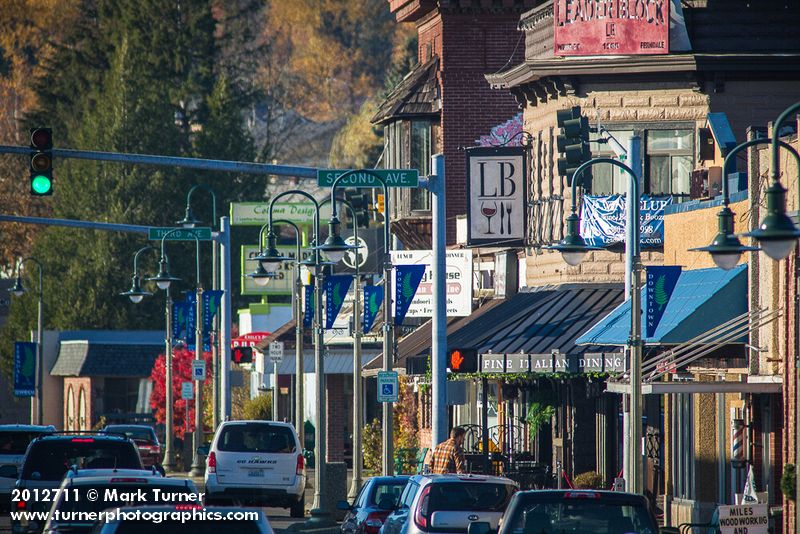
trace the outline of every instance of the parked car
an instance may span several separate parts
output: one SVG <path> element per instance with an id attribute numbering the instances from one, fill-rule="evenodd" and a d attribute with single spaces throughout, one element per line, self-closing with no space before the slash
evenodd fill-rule
<path id="1" fill-rule="evenodd" d="M 75 514 L 81 512 L 97 512 L 122 506 L 139 506 L 151 504 L 163 504 L 176 503 L 201 504 L 201 497 L 193 480 L 182 478 L 164 478 L 156 469 L 144 470 L 118 469 L 70 470 L 62 482 L 51 507 L 49 517 L 44 529 L 45 534 L 66 533 L 81 533 L 91 531 L 96 524 L 85 515 Z M 86 494 L 95 491 L 99 497 L 93 500 Z"/>
<path id="2" fill-rule="evenodd" d="M 103 428 L 103 432 L 123 434 L 134 441 L 138 449 L 143 465 L 148 468 L 154 465 L 160 465 L 162 461 L 162 452 L 160 443 L 153 428 L 146 425 L 130 425 L 114 424 L 112 425 L 107 425 Z"/>
<path id="3" fill-rule="evenodd" d="M 348 510 L 341 525 L 341 534 L 378 534 L 386 518 L 399 505 L 400 497 L 408 482 L 410 476 L 389 476 L 385 477 L 373 477 L 366 480 L 351 506 L 346 500 L 337 502 L 337 509 Z"/>
<path id="4" fill-rule="evenodd" d="M 34 439 L 28 449 L 15 488 L 23 492 L 28 489 L 31 498 L 27 500 L 19 500 L 12 503 L 16 510 L 47 511 L 50 507 L 56 490 L 64 477 L 70 469 L 143 469 L 137 449 L 133 441 L 122 436 L 99 433 L 56 433 Z M 11 523 L 14 534 L 40 532 L 44 526 L 44 522 L 18 520 Z"/>
<path id="5" fill-rule="evenodd" d="M 51 426 L 9 424 L 0 426 L 0 512 L 7 512 L 10 508 L 11 491 L 14 486 L 27 449 L 31 441 L 38 437 L 49 434 L 55 431 L 55 427 Z"/>
<path id="6" fill-rule="evenodd" d="M 273 534 L 273 531 L 263 511 L 251 508 L 231 507 L 206 507 L 185 504 L 168 506 L 144 506 L 112 510 L 116 513 L 125 512 L 129 514 L 148 514 L 152 517 L 158 515 L 164 519 L 157 522 L 152 519 L 119 519 L 110 521 L 95 529 L 96 534 L 218 534 L 228 532 L 239 534 Z M 179 519 L 174 513 L 180 513 L 186 520 Z M 227 521 L 221 518 L 228 517 Z"/>
<path id="7" fill-rule="evenodd" d="M 535 490 L 517 492 L 509 505 L 498 534 L 549 534 L 553 533 L 566 534 L 591 532 L 598 534 L 625 534 L 634 532 L 638 534 L 659 534 L 659 528 L 648 501 L 644 496 L 623 492 L 584 490 Z M 671 531 L 666 529 L 661 532 Z"/>
<path id="8" fill-rule="evenodd" d="M 500 519 L 513 495 L 518 489 L 517 483 L 509 479 L 501 477 L 447 474 L 448 475 L 418 475 L 411 477 L 401 497 L 397 509 L 389 515 L 380 530 L 380 534 L 422 534 L 432 532 L 466 533 L 471 523 L 488 523 L 488 529 L 497 530 Z"/>
<path id="9" fill-rule="evenodd" d="M 298 437 L 293 426 L 287 423 L 268 421 L 227 421 L 218 427 L 207 454 L 207 465 L 205 477 L 206 501 L 208 505 L 234 503 L 289 508 L 291 517 L 303 517 L 305 512 L 304 494 L 306 481 L 305 463 Z"/>

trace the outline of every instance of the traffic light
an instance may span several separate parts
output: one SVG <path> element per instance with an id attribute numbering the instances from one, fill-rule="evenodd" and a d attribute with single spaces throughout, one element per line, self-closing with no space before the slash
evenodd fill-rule
<path id="1" fill-rule="evenodd" d="M 478 355 L 476 349 L 456 349 L 449 352 L 447 362 L 447 367 L 451 373 L 474 373 L 478 372 Z"/>
<path id="2" fill-rule="evenodd" d="M 253 347 L 241 347 L 236 347 L 231 350 L 232 360 L 235 363 L 241 364 L 242 363 L 252 363 L 253 359 Z"/>
<path id="3" fill-rule="evenodd" d="M 575 171 L 579 166 L 592 158 L 589 142 L 589 135 L 590 131 L 588 119 L 581 115 L 581 106 L 576 106 L 568 109 L 557 111 L 557 123 L 561 133 L 557 137 L 557 148 L 559 155 L 557 163 L 559 176 L 566 176 L 569 184 L 571 185 Z M 582 184 L 591 184 L 591 171 L 588 169 L 582 172 L 581 179 Z"/>
<path id="4" fill-rule="evenodd" d="M 30 193 L 34 196 L 45 196 L 52 195 L 53 190 L 52 177 L 52 132 L 50 128 L 33 128 L 31 131 L 30 148 L 33 150 L 30 154 Z"/>
<path id="5" fill-rule="evenodd" d="M 355 213 L 356 222 L 360 228 L 368 228 L 371 216 L 370 211 L 371 206 L 367 195 L 359 189 L 346 189 L 344 192 L 345 199 L 350 203 Z M 352 227 L 352 222 L 348 222 L 348 227 Z"/>

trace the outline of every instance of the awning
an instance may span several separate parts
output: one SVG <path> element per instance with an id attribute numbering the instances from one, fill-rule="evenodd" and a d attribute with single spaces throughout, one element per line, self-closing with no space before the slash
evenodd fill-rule
<path id="1" fill-rule="evenodd" d="M 716 268 L 683 271 L 680 276 L 657 329 L 652 337 L 642 337 L 646 345 L 673 345 L 683 343 L 692 339 L 714 327 L 747 313 L 747 265 L 742 265 L 728 271 Z M 582 345 L 623 346 L 627 344 L 630 333 L 631 317 L 630 312 L 631 308 L 630 301 L 626 301 L 577 339 L 576 343 Z M 646 288 L 642 288 L 642 308 L 646 307 Z M 743 337 L 738 343 L 747 341 Z"/>
<path id="2" fill-rule="evenodd" d="M 518 293 L 508 300 L 496 302 L 489 308 L 480 308 L 471 315 L 458 323 L 448 327 L 447 349 L 476 349 L 479 353 L 541 355 L 550 356 L 555 353 L 572 358 L 580 358 L 583 354 L 609 352 L 614 350 L 611 346 L 605 351 L 596 347 L 582 347 L 575 344 L 576 337 L 601 317 L 605 316 L 620 303 L 623 297 L 622 287 L 618 284 L 566 284 L 568 285 L 542 287 Z M 430 353 L 430 330 L 421 334 L 427 337 L 428 344 L 414 346 L 415 350 L 406 354 L 407 360 L 421 359 L 426 363 Z M 411 366 L 419 370 L 420 366 Z"/>
<path id="3" fill-rule="evenodd" d="M 671 381 L 669 382 L 660 382 L 646 383 L 642 385 L 642 395 L 676 394 L 683 393 L 746 393 L 757 394 L 782 393 L 782 384 L 773 382 L 761 382 L 719 381 Z M 608 382 L 606 391 L 614 393 L 630 394 L 630 384 L 618 382 Z"/>
<path id="4" fill-rule="evenodd" d="M 354 358 L 352 349 L 348 350 L 326 350 L 323 358 L 325 375 L 343 374 L 348 375 L 352 375 Z M 289 351 L 285 351 L 283 360 L 278 365 L 278 375 L 294 375 L 296 370 L 296 356 L 294 350 Z M 304 373 L 309 374 L 315 373 L 315 359 L 313 350 L 305 350 L 303 356 L 303 363 Z M 268 359 L 265 363 L 264 374 L 268 375 L 272 374 L 273 369 L 273 365 Z M 362 365 L 374 358 L 374 354 L 362 354 Z"/>

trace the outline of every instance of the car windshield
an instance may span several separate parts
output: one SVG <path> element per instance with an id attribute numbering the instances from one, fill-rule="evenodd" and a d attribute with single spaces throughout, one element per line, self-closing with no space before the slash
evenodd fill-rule
<path id="1" fill-rule="evenodd" d="M 290 428 L 284 426 L 265 424 L 252 424 L 240 425 L 227 425 L 222 431 L 217 443 L 217 450 L 225 452 L 249 452 L 272 453 L 295 453 L 295 440 Z"/>
<path id="2" fill-rule="evenodd" d="M 447 483 L 433 484 L 430 491 L 428 507 L 428 514 L 438 511 L 470 511 L 503 512 L 508 504 L 514 490 L 514 486 L 498 483 L 453 482 L 455 483 Z"/>
<path id="3" fill-rule="evenodd" d="M 222 531 L 240 534 L 260 534 L 260 529 L 254 521 L 234 520 L 224 522 L 211 520 L 203 521 L 191 520 L 184 523 L 176 520 L 162 521 L 162 522 L 127 520 L 120 522 L 114 534 L 140 534 L 144 532 L 151 534 L 218 534 Z"/>
<path id="4" fill-rule="evenodd" d="M 55 507 L 59 512 L 60 521 L 53 521 L 63 524 L 86 523 L 85 517 L 76 512 L 97 512 L 110 508 L 147 503 L 182 502 L 192 503 L 186 499 L 174 498 L 169 496 L 184 495 L 192 492 L 184 485 L 179 486 L 160 483 L 156 480 L 142 483 L 127 482 L 117 483 L 83 485 L 73 488 L 76 492 L 60 493 L 58 502 Z M 94 500 L 88 497 L 93 494 L 97 496 Z"/>
<path id="5" fill-rule="evenodd" d="M 562 500 L 555 502 L 538 503 L 520 506 L 512 518 L 508 518 L 511 534 L 566 534 L 592 532 L 598 534 L 657 534 L 658 531 L 645 507 L 630 504 L 610 503 L 597 499 L 580 499 L 578 500 Z"/>
<path id="6" fill-rule="evenodd" d="M 44 434 L 41 432 L 19 431 L 6 431 L 0 433 L 0 455 L 21 455 L 25 454 L 27 448 L 31 441 Z"/>
<path id="7" fill-rule="evenodd" d="M 401 483 L 377 483 L 374 487 L 370 499 L 369 505 L 378 507 L 387 510 L 394 508 L 398 505 L 399 499 L 406 485 L 405 481 Z"/>
<path id="8" fill-rule="evenodd" d="M 137 451 L 131 442 L 127 441 L 96 440 L 92 438 L 74 438 L 69 440 L 38 441 L 32 446 L 23 466 L 22 475 L 23 479 L 54 481 L 62 479 L 67 471 L 74 465 L 79 469 L 106 469 L 110 468 L 129 469 L 141 469 L 142 465 Z"/>
<path id="9" fill-rule="evenodd" d="M 122 434 L 131 439 L 143 441 L 155 441 L 155 436 L 153 430 L 149 428 L 121 427 L 108 426 L 104 431 L 116 434 Z"/>

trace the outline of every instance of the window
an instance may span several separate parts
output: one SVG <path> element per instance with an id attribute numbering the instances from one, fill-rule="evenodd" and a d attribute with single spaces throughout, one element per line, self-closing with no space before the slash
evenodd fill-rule
<path id="1" fill-rule="evenodd" d="M 620 143 L 623 147 L 627 147 L 630 138 L 635 134 L 642 138 L 643 148 L 644 193 L 654 195 L 670 195 L 678 197 L 688 197 L 690 190 L 690 178 L 694 165 L 694 130 L 689 126 L 682 126 L 678 128 L 651 128 L 637 129 L 620 126 L 607 129 Z M 592 195 L 626 194 L 628 186 L 628 176 L 619 168 L 601 164 L 592 167 L 593 178 L 591 190 Z M 592 154 L 596 157 L 616 157 L 610 145 L 592 143 Z M 591 139 L 598 139 L 598 134 L 592 134 Z"/>
<path id="2" fill-rule="evenodd" d="M 264 424 L 250 424 L 240 425 L 228 425 L 224 428 L 218 440 L 217 445 L 219 451 L 230 452 L 295 453 L 295 443 L 293 433 L 288 427 Z"/>
<path id="3" fill-rule="evenodd" d="M 385 168 L 413 168 L 419 170 L 420 175 L 424 176 L 430 174 L 430 159 L 432 154 L 436 152 L 436 133 L 437 123 L 427 120 L 399 120 L 386 125 L 384 129 L 384 154 L 383 159 Z M 396 199 L 392 207 L 393 213 L 401 217 L 412 211 L 427 211 L 431 210 L 430 194 L 426 189 L 400 189 L 393 191 L 392 196 Z"/>
<path id="4" fill-rule="evenodd" d="M 65 430 L 76 430 L 75 421 L 75 403 L 74 392 L 72 386 L 69 386 L 67 394 L 66 419 Z"/>
<path id="5" fill-rule="evenodd" d="M 411 123 L 411 155 L 410 168 L 414 168 L 418 169 L 421 176 L 426 176 L 430 174 L 430 160 L 432 151 L 431 136 L 431 124 L 426 121 L 415 121 Z M 430 198 L 430 192 L 422 188 L 411 189 L 411 209 L 427 211 L 431 209 Z"/>
<path id="6" fill-rule="evenodd" d="M 87 430 L 88 428 L 86 414 L 86 401 L 84 389 L 85 388 L 81 387 L 78 398 L 78 430 Z"/>
<path id="7" fill-rule="evenodd" d="M 410 481 L 407 485 L 400 499 L 401 508 L 409 509 L 412 503 L 418 489 L 419 485 Z"/>

